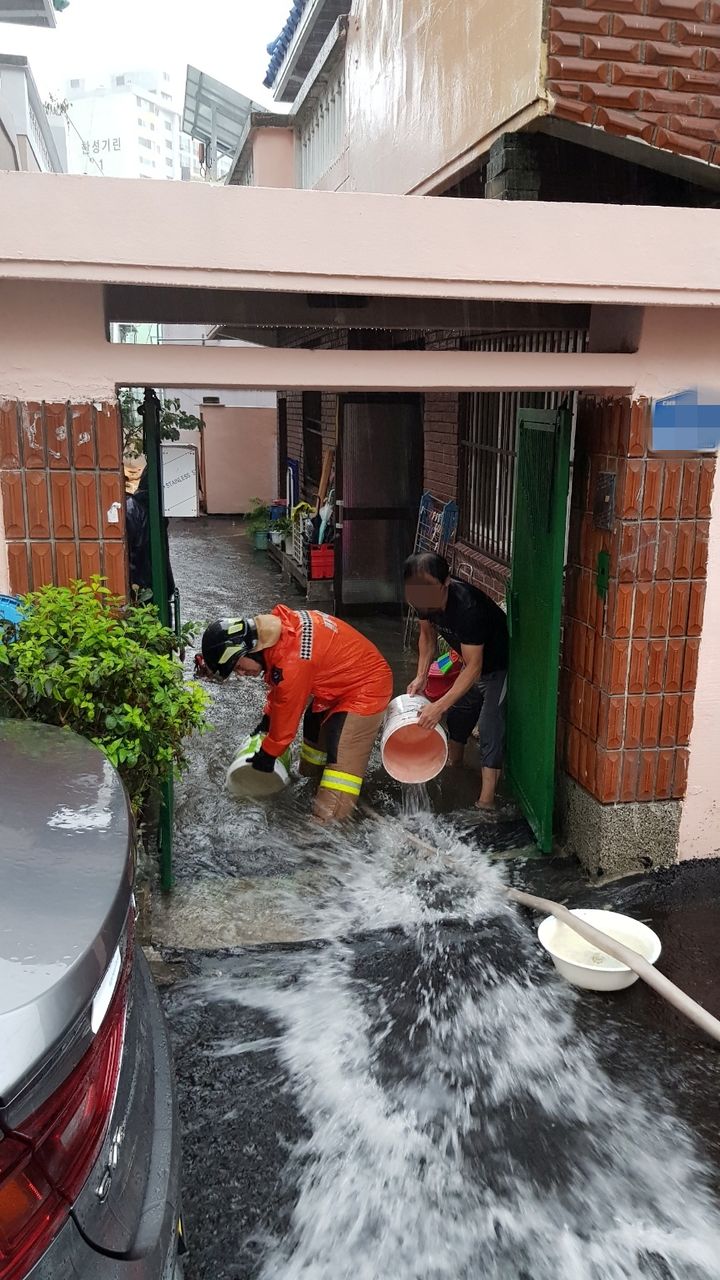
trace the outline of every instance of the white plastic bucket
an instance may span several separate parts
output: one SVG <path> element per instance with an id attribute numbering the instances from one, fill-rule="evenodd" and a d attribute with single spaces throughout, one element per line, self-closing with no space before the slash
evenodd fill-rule
<path id="1" fill-rule="evenodd" d="M 567 925 L 550 915 L 542 921 L 537 931 L 540 943 L 550 955 L 559 973 L 572 984 L 585 989 L 602 991 L 621 990 L 633 984 L 638 976 L 624 964 L 610 956 L 577 934 Z M 625 915 L 597 909 L 576 909 L 571 913 L 634 951 L 654 965 L 661 954 L 661 942 L 657 935 L 645 924 Z"/>
<path id="2" fill-rule="evenodd" d="M 391 702 L 386 713 L 381 740 L 381 754 L 383 765 L 388 774 L 398 782 L 419 784 L 426 783 L 439 774 L 446 764 L 448 753 L 447 735 L 440 723 L 430 730 L 421 729 L 417 722 L 422 710 L 431 704 L 425 697 L 401 695 Z"/>
<path id="3" fill-rule="evenodd" d="M 252 768 L 250 761 L 262 745 L 263 736 L 258 734 L 247 738 L 239 747 L 226 775 L 226 789 L 235 798 L 262 798 L 281 792 L 288 784 L 291 765 L 291 754 L 289 749 L 276 761 L 273 772 L 263 772 Z"/>

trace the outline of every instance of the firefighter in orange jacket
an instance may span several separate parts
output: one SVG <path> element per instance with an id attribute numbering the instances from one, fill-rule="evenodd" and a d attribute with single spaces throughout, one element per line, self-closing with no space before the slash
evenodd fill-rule
<path id="1" fill-rule="evenodd" d="M 202 637 L 202 658 L 211 675 L 224 680 L 232 674 L 263 675 L 269 690 L 260 731 L 266 735 L 251 764 L 256 769 L 271 772 L 277 759 L 293 741 L 304 712 L 301 772 L 321 777 L 313 812 L 320 820 L 345 819 L 357 803 L 372 747 L 394 688 L 390 666 L 370 641 L 343 621 L 317 611 L 294 611 L 279 604 L 272 612 L 252 618 L 220 619 L 209 626 Z"/>

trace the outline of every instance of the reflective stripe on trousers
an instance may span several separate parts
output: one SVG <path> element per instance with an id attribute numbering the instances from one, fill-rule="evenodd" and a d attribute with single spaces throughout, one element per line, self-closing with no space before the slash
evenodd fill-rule
<path id="1" fill-rule="evenodd" d="M 354 796 L 360 796 L 362 784 L 362 777 L 327 767 L 324 771 L 320 785 L 323 789 L 340 792 Z"/>

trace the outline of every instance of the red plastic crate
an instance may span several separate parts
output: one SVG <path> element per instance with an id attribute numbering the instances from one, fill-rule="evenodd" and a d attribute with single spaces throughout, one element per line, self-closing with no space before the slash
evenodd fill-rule
<path id="1" fill-rule="evenodd" d="M 328 579 L 334 578 L 334 549 L 331 547 L 310 547 L 310 576 L 311 580 Z"/>

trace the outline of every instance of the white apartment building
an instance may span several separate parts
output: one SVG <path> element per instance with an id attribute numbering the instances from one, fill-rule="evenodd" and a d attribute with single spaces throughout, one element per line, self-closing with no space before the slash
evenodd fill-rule
<path id="1" fill-rule="evenodd" d="M 64 85 L 64 96 L 68 104 L 68 165 L 70 173 L 101 174 L 113 177 L 189 180 L 202 178 L 198 144 L 181 131 L 181 117 L 175 101 L 170 75 L 166 72 L 134 70 L 114 73 L 99 83 L 95 79 L 71 78 Z"/>
<path id="2" fill-rule="evenodd" d="M 65 143 L 65 127 L 62 121 L 48 119 L 26 57 L 0 54 L 0 170 L 43 172 L 63 172 L 67 170 L 67 157 Z"/>

